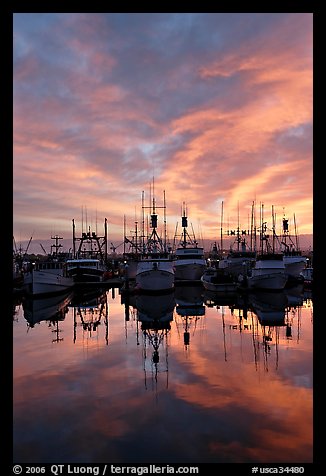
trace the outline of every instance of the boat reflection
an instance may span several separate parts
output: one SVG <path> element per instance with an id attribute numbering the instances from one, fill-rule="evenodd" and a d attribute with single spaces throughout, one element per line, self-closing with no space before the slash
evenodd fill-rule
<path id="1" fill-rule="evenodd" d="M 75 294 L 70 304 L 73 310 L 74 334 L 73 341 L 75 344 L 77 340 L 78 328 L 82 328 L 83 342 L 88 344 L 95 337 L 97 340 L 99 336 L 99 326 L 104 323 L 105 333 L 104 338 L 106 346 L 108 344 L 109 336 L 108 321 L 109 309 L 107 292 L 101 289 L 85 291 L 83 293 Z"/>
<path id="2" fill-rule="evenodd" d="M 145 383 L 145 388 L 147 389 L 148 372 L 151 375 L 152 389 L 157 390 L 158 380 L 158 374 L 162 372 L 166 372 L 166 387 L 168 387 L 168 353 L 169 341 L 168 337 L 171 329 L 171 321 L 173 321 L 173 313 L 175 306 L 175 296 L 174 291 L 159 295 L 145 294 L 143 293 L 135 296 L 135 304 L 137 320 L 137 324 L 140 323 L 141 334 L 143 349 L 143 363 Z M 160 357 L 159 348 L 164 352 L 164 361 Z M 139 345 L 139 332 L 137 332 L 137 342 Z M 151 347 L 151 355 L 148 354 Z"/>
<path id="3" fill-rule="evenodd" d="M 173 312 L 175 305 L 175 298 L 174 291 L 163 294 L 158 295 L 148 294 L 143 293 L 135 296 L 135 305 L 137 309 L 137 319 L 143 323 L 149 322 L 150 323 L 165 322 L 169 322 L 173 320 Z"/>
<path id="4" fill-rule="evenodd" d="M 205 315 L 204 296 L 204 291 L 202 285 L 197 285 L 177 286 L 175 290 L 176 312 L 176 327 L 181 322 L 183 329 L 183 341 L 185 350 L 188 350 L 190 343 L 190 331 L 192 327 L 194 333 L 196 329 L 198 320 Z"/>
<path id="5" fill-rule="evenodd" d="M 285 312 L 288 301 L 286 293 L 284 291 L 276 292 L 271 293 L 262 291 L 249 295 L 249 304 L 251 308 L 258 318 L 260 323 L 264 325 L 285 325 Z"/>
<path id="6" fill-rule="evenodd" d="M 287 300 L 289 306 L 297 307 L 298 306 L 302 306 L 304 301 L 305 296 L 304 295 L 304 287 L 302 283 L 295 285 L 289 288 L 285 288 L 285 292 Z"/>
<path id="7" fill-rule="evenodd" d="M 62 295 L 51 296 L 44 298 L 31 298 L 27 297 L 22 300 L 22 305 L 25 321 L 26 319 L 29 328 L 34 328 L 35 325 L 43 321 L 48 321 L 49 326 L 56 335 L 52 342 L 59 342 L 64 339 L 59 337 L 60 331 L 59 326 L 59 322 L 64 320 L 68 311 L 68 306 L 72 297 L 72 292 Z"/>
<path id="8" fill-rule="evenodd" d="M 252 356 L 257 372 L 263 366 L 264 371 L 268 371 L 272 360 L 275 365 L 275 369 L 279 369 L 280 348 L 290 345 L 292 341 L 299 341 L 301 333 L 301 315 L 303 303 L 303 290 L 292 290 L 290 294 L 286 291 L 275 292 L 271 293 L 262 291 L 242 295 L 238 293 L 238 298 L 232 302 L 228 301 L 219 302 L 219 298 L 205 291 L 203 298 L 207 307 L 216 307 L 218 313 L 221 317 L 224 357 L 225 361 L 236 358 L 236 352 L 241 349 L 241 361 L 245 356 L 250 362 Z"/>
<path id="9" fill-rule="evenodd" d="M 31 328 L 42 321 L 59 320 L 63 320 L 65 316 L 68 311 L 68 305 L 70 302 L 72 297 L 72 293 L 67 293 L 67 294 L 38 299 L 32 298 L 24 298 L 22 301 L 22 305 L 25 318 Z"/>
<path id="10" fill-rule="evenodd" d="M 222 306 L 227 306 L 231 308 L 237 305 L 241 296 L 238 292 L 234 293 L 222 293 L 216 292 L 209 290 L 205 290 L 203 295 L 203 299 L 205 304 L 205 306 L 209 307 Z"/>

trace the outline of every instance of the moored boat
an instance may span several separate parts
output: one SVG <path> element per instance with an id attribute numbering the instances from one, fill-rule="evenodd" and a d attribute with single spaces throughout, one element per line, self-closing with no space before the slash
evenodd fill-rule
<path id="1" fill-rule="evenodd" d="M 282 225 L 282 234 L 280 238 L 281 249 L 284 256 L 285 273 L 288 277 L 289 282 L 301 280 L 301 273 L 306 265 L 307 259 L 303 256 L 299 246 L 299 242 L 297 233 L 295 230 L 295 242 L 292 237 L 289 230 L 289 220 L 283 216 Z M 294 224 L 295 222 L 295 216 L 294 218 Z M 296 223 L 295 228 L 296 230 Z"/>
<path id="2" fill-rule="evenodd" d="M 287 282 L 288 278 L 285 272 L 285 268 L 282 254 L 278 253 L 265 253 L 257 256 L 254 267 L 251 270 L 251 274 L 246 278 L 247 282 L 248 288 L 254 289 L 277 290 L 283 290 Z"/>
<path id="3" fill-rule="evenodd" d="M 74 284 L 73 278 L 67 273 L 67 266 L 65 261 L 57 251 L 60 246 L 57 241 L 63 238 L 56 236 L 52 238 L 56 240 L 55 250 L 52 255 L 49 255 L 45 260 L 33 263 L 30 263 L 27 269 L 24 273 L 23 291 L 29 296 L 41 296 L 53 294 L 60 294 L 72 289 Z"/>
<path id="4" fill-rule="evenodd" d="M 158 217 L 156 210 L 155 199 L 153 198 L 152 212 L 150 216 L 150 226 L 153 230 L 143 247 L 143 253 L 138 262 L 137 263 L 135 282 L 135 288 L 138 290 L 148 292 L 162 292 L 170 290 L 174 288 L 175 274 L 175 268 L 171 253 L 167 250 L 166 239 L 162 240 L 157 231 L 158 221 Z M 163 208 L 165 209 L 165 204 Z"/>
<path id="5" fill-rule="evenodd" d="M 107 268 L 103 262 L 96 258 L 76 258 L 66 260 L 67 271 L 68 275 L 72 277 L 75 283 L 100 282 L 104 281 L 106 276 Z"/>
<path id="6" fill-rule="evenodd" d="M 174 252 L 175 259 L 174 263 L 175 267 L 175 279 L 180 280 L 196 281 L 200 279 L 206 267 L 206 262 L 204 254 L 204 248 L 199 246 L 194 235 L 191 237 L 187 229 L 188 225 L 188 219 L 186 215 L 185 204 L 183 208 L 182 225 L 183 230 L 182 232 L 180 241 Z"/>
<path id="7" fill-rule="evenodd" d="M 206 290 L 227 294 L 230 293 L 236 293 L 239 287 L 239 283 L 232 274 L 228 273 L 223 269 L 210 267 L 206 269 L 201 278 L 201 282 Z"/>
<path id="8" fill-rule="evenodd" d="M 267 224 L 263 219 L 263 204 L 261 210 L 260 241 L 260 250 L 256 257 L 254 265 L 246 278 L 245 278 L 248 288 L 262 290 L 279 291 L 284 289 L 288 280 L 288 276 L 285 271 L 284 254 L 276 251 L 276 246 L 277 236 L 275 232 L 275 216 L 272 206 L 272 216 L 273 222 L 271 238 L 267 228 Z"/>
<path id="9" fill-rule="evenodd" d="M 31 269 L 24 273 L 24 277 L 23 290 L 27 295 L 38 296 L 57 293 L 56 294 L 62 293 L 73 288 L 74 283 L 73 278 L 67 274 L 67 268 L 65 262 L 47 261 L 47 262 L 32 264 Z"/>
<path id="10" fill-rule="evenodd" d="M 106 280 L 109 275 L 109 272 L 107 264 L 108 260 L 107 256 L 107 221 L 105 218 L 104 229 L 105 229 L 104 236 L 100 236 L 95 232 L 91 232 L 90 226 L 87 232 L 82 232 L 81 237 L 77 238 L 75 232 L 75 223 L 73 219 L 73 257 L 66 260 L 68 275 L 72 277 L 75 283 L 100 282 Z"/>

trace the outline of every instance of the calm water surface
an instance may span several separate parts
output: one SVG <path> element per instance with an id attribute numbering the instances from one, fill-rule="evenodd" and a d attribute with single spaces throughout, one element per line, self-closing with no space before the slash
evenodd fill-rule
<path id="1" fill-rule="evenodd" d="M 309 292 L 294 288 L 284 293 L 266 293 L 222 299 L 206 292 L 199 286 L 182 286 L 170 294 L 159 296 L 121 296 L 118 289 L 104 291 L 102 295 L 70 296 L 31 301 L 23 300 L 14 303 L 13 325 L 14 415 L 14 462 L 19 463 L 206 463 L 312 463 L 313 405 L 312 359 L 313 341 L 313 303 Z"/>

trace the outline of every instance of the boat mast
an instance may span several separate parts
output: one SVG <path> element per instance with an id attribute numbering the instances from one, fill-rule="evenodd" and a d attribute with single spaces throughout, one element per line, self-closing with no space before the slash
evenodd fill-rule
<path id="1" fill-rule="evenodd" d="M 263 207 L 264 207 L 263 203 L 261 203 L 260 212 L 260 251 L 262 255 L 264 250 L 263 248 L 264 238 L 264 229 L 263 216 Z"/>
<path id="2" fill-rule="evenodd" d="M 165 189 L 163 192 L 163 200 L 164 218 L 164 250 L 166 253 L 167 249 L 167 228 L 166 211 L 166 200 Z"/>
<path id="3" fill-rule="evenodd" d="M 240 239 L 240 224 L 239 207 L 239 202 L 238 200 L 237 209 L 237 219 L 238 217 L 237 226 L 237 251 L 239 251 L 240 247 L 239 249 Z"/>
<path id="4" fill-rule="evenodd" d="M 254 201 L 253 201 L 251 210 L 251 214 L 250 231 L 250 250 L 253 251 L 253 217 L 254 205 Z"/>
<path id="5" fill-rule="evenodd" d="M 294 223 L 295 231 L 296 247 L 296 251 L 299 251 L 300 247 L 299 249 L 299 237 L 298 235 L 296 222 L 295 213 L 294 215 Z"/>
<path id="6" fill-rule="evenodd" d="M 76 248 L 75 244 L 76 242 L 75 229 L 75 222 L 73 218 L 72 222 L 73 230 L 73 258 L 76 258 Z M 83 227 L 83 218 L 82 220 L 82 229 Z"/>
<path id="7" fill-rule="evenodd" d="M 108 256 L 107 243 L 107 218 L 105 218 L 104 228 L 105 228 L 104 238 L 104 242 L 105 250 L 104 249 L 105 257 L 105 263 L 107 263 Z M 96 234 L 97 236 L 97 232 L 96 230 Z M 97 229 L 97 224 L 96 227 Z"/>
<path id="8" fill-rule="evenodd" d="M 123 255 L 125 259 L 126 249 L 126 215 L 124 215 L 123 226 L 124 234 L 123 232 L 124 237 L 123 250 Z"/>
<path id="9" fill-rule="evenodd" d="M 50 236 L 52 237 L 50 238 L 55 240 L 55 244 L 51 245 L 51 249 L 53 248 L 56 250 L 53 253 L 53 257 L 57 257 L 58 253 L 58 249 L 63 246 L 61 245 L 63 244 L 59 244 L 59 240 L 61 240 L 64 238 L 57 236 L 59 235 L 54 235 L 56 236 Z"/>
<path id="10" fill-rule="evenodd" d="M 223 207 L 224 203 L 222 200 L 221 207 L 221 218 L 220 235 L 221 251 L 222 254 L 223 252 Z"/>
<path id="11" fill-rule="evenodd" d="M 183 240 L 182 244 L 185 249 L 187 242 L 187 233 L 186 229 L 188 225 L 185 203 L 184 201 L 183 204 L 182 218 L 183 236 Z"/>
<path id="12" fill-rule="evenodd" d="M 275 220 L 274 207 L 272 204 L 272 235 L 273 233 L 272 242 L 272 252 L 275 253 Z"/>

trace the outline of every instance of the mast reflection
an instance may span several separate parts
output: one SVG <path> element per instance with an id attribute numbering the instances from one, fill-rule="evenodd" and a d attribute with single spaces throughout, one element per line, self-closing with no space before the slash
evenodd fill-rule
<path id="1" fill-rule="evenodd" d="M 106 346 L 108 345 L 109 339 L 109 320 L 108 322 L 109 310 L 107 292 L 100 289 L 90 292 L 86 292 L 78 294 L 75 294 L 70 306 L 73 310 L 73 321 L 74 325 L 73 342 L 77 342 L 78 327 L 82 329 L 82 343 L 88 345 L 94 338 L 99 341 L 99 327 L 104 323 L 105 333 L 104 338 Z"/>
<path id="2" fill-rule="evenodd" d="M 135 305 L 137 312 L 137 324 L 140 324 L 143 348 L 143 364 L 145 389 L 149 388 L 147 382 L 149 373 L 151 374 L 152 388 L 157 390 L 158 380 L 158 373 L 166 372 L 166 388 L 168 388 L 168 361 L 169 333 L 171 329 L 171 322 L 173 319 L 173 313 L 175 305 L 175 301 L 174 290 L 168 293 L 156 295 L 140 294 L 135 296 Z M 164 354 L 164 360 L 160 356 L 160 347 Z M 139 343 L 139 334 L 137 325 L 137 342 Z M 151 349 L 151 355 L 148 350 Z"/>

